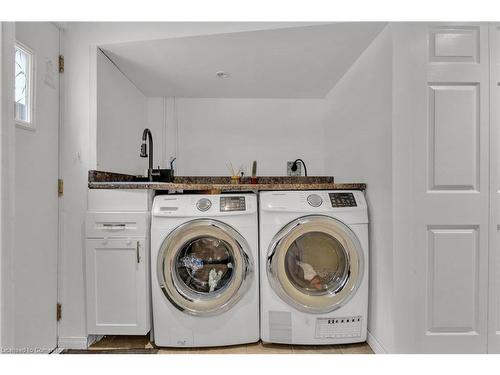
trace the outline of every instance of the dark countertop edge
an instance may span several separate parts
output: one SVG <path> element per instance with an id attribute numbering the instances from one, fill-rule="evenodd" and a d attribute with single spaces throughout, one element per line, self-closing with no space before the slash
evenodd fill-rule
<path id="1" fill-rule="evenodd" d="M 186 183 L 164 183 L 158 182 L 146 183 L 124 182 L 89 182 L 88 187 L 91 189 L 140 189 L 182 191 L 208 191 L 212 190 L 228 192 L 233 191 L 254 191 L 293 190 L 359 190 L 364 191 L 367 185 L 363 183 L 296 183 L 274 184 L 208 184 Z"/>
<path id="2" fill-rule="evenodd" d="M 134 176 L 129 174 L 117 173 L 113 172 L 93 170 L 88 170 L 88 180 L 89 184 L 96 182 L 103 182 L 116 181 L 123 182 L 127 181 L 134 182 Z"/>
<path id="3" fill-rule="evenodd" d="M 325 183 L 332 184 L 335 182 L 333 176 L 257 176 L 257 184 L 327 184 Z M 105 171 L 89 170 L 88 173 L 88 183 L 104 183 L 129 182 L 136 183 L 138 182 L 137 178 L 143 176 L 136 176 L 132 175 Z M 174 176 L 173 183 L 182 184 L 204 184 L 202 185 L 213 184 L 224 185 L 231 184 L 231 178 L 228 176 Z M 247 176 L 242 178 L 240 185 L 251 184 L 251 178 Z"/>
<path id="4" fill-rule="evenodd" d="M 244 177 L 241 184 L 231 184 L 229 176 L 175 176 L 173 182 L 137 182 L 136 176 L 128 174 L 94 170 L 89 170 L 88 175 L 88 187 L 91 189 L 141 189 L 179 191 L 222 191 L 226 192 L 237 191 L 249 191 L 296 190 L 366 190 L 366 184 L 362 183 L 335 183 L 333 176 L 258 176 L 256 184 L 252 184 L 249 177 Z"/>

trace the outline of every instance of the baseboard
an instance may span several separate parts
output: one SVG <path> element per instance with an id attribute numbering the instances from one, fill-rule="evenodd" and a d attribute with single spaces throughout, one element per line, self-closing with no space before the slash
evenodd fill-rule
<path id="1" fill-rule="evenodd" d="M 79 349 L 84 350 L 88 348 L 88 338 L 86 337 L 59 337 L 58 340 L 58 348 L 67 349 Z"/>
<path id="2" fill-rule="evenodd" d="M 375 354 L 387 354 L 388 352 L 380 342 L 368 331 L 367 334 L 367 342 Z"/>

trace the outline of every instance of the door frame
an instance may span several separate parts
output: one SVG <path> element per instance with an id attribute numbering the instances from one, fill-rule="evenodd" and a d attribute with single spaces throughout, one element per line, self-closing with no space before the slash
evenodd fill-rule
<path id="1" fill-rule="evenodd" d="M 7 349 L 14 347 L 14 334 L 13 325 L 9 324 L 15 314 L 15 307 L 13 303 L 13 251 L 14 229 L 15 166 L 15 126 L 13 105 L 14 99 L 14 58 L 15 22 L 1 22 L 1 30 L 1 97 L 1 141 L 0 145 L 1 161 L 1 174 L 0 178 L 1 186 L 1 224 L 0 289 L 0 347 Z"/>
<path id="2" fill-rule="evenodd" d="M 64 219 L 63 215 L 64 209 L 64 187 L 63 190 L 63 194 L 59 196 L 58 201 L 58 234 L 57 232 L 58 240 L 56 257 L 57 277 L 57 303 L 60 304 L 63 290 L 62 279 L 63 281 L 63 262 L 61 262 L 64 243 L 64 230 L 63 232 Z M 58 143 L 58 178 L 62 180 L 62 164 L 61 141 L 62 127 L 64 115 L 64 99 L 65 87 L 64 74 L 59 73 L 59 106 Z M 64 56 L 64 49 L 63 36 L 65 28 L 65 23 L 55 22 L 51 22 L 59 30 L 59 56 Z M 56 325 L 56 348 L 59 348 L 60 326 L 60 321 L 58 321 Z"/>
<path id="3" fill-rule="evenodd" d="M 496 46 L 500 43 L 498 30 L 500 23 L 491 22 L 489 25 L 489 72 L 490 76 L 489 83 L 490 121 L 490 164 L 489 168 L 490 180 L 490 200 L 489 205 L 490 209 L 489 238 L 489 252 L 488 256 L 489 268 L 488 318 L 488 340 L 487 349 L 488 353 L 500 353 L 500 335 L 496 332 L 499 326 L 500 306 L 500 298 L 498 297 L 500 281 L 500 272 L 497 267 L 500 263 L 499 235 L 500 215 L 500 172 L 500 154 L 497 149 L 500 138 L 500 111 L 492 104 L 500 99 L 498 84 L 500 80 L 498 68 L 500 59 L 500 49 Z"/>

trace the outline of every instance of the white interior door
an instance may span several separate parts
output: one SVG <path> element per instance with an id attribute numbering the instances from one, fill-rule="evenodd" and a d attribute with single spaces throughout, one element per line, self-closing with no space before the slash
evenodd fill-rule
<path id="1" fill-rule="evenodd" d="M 422 69 L 421 83 L 415 88 L 414 105 L 416 124 L 412 132 L 413 211 L 412 216 L 413 247 L 410 271 L 415 276 L 411 291 L 415 306 L 409 324 L 414 334 L 416 351 L 436 353 L 441 352 L 485 353 L 487 349 L 489 197 L 489 63 L 488 24 L 421 24 L 416 46 Z"/>
<path id="2" fill-rule="evenodd" d="M 57 346 L 57 323 L 56 319 L 57 285 L 58 210 L 57 180 L 58 176 L 59 90 L 58 58 L 59 54 L 59 31 L 53 23 L 43 22 L 16 23 L 15 39 L 33 52 L 34 65 L 33 130 L 16 127 L 15 164 L 15 204 L 14 273 L 14 343 L 16 348 L 26 348 L 37 351 L 50 351 Z"/>

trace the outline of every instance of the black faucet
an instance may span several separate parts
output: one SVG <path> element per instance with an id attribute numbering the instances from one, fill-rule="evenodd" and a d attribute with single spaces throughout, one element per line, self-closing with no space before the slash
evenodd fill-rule
<path id="1" fill-rule="evenodd" d="M 149 160 L 148 175 L 149 181 L 153 181 L 153 138 L 150 129 L 146 128 L 143 131 L 141 148 L 140 157 L 144 158 L 148 157 L 148 152 L 149 154 Z M 149 144 L 147 148 L 146 144 L 146 141 L 148 137 L 149 139 Z"/>

